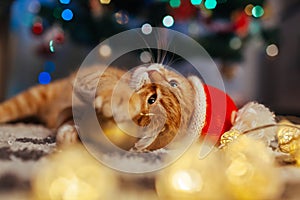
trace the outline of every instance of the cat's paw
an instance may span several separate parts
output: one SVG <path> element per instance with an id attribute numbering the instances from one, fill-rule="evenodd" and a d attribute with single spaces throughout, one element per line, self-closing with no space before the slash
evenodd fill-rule
<path id="1" fill-rule="evenodd" d="M 103 114 L 103 116 L 108 118 L 112 117 L 113 114 L 112 113 L 111 103 L 110 99 L 106 97 L 106 98 L 101 96 L 97 96 L 94 101 L 94 106 L 97 112 L 99 112 Z"/>
<path id="2" fill-rule="evenodd" d="M 74 125 L 66 124 L 64 124 L 58 128 L 56 138 L 56 144 L 59 146 L 65 145 L 69 145 L 74 144 L 78 142 L 78 134 L 76 129 Z"/>

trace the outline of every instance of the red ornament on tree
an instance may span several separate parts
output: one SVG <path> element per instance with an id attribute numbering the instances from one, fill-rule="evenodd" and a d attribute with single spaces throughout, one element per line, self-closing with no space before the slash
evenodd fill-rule
<path id="1" fill-rule="evenodd" d="M 37 35 L 41 35 L 43 32 L 43 26 L 41 22 L 35 22 L 32 27 L 32 30 L 33 34 Z"/>
<path id="2" fill-rule="evenodd" d="M 233 25 L 234 31 L 238 36 L 243 37 L 247 36 L 249 29 L 249 27 L 251 19 L 245 12 L 239 11 L 240 12 L 236 12 L 233 16 Z"/>
<path id="3" fill-rule="evenodd" d="M 64 33 L 62 32 L 57 33 L 54 37 L 54 41 L 58 44 L 62 44 L 64 42 L 65 38 Z"/>

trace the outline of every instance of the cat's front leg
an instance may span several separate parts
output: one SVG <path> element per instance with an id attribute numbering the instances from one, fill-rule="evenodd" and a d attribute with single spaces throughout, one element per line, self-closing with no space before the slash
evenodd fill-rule
<path id="1" fill-rule="evenodd" d="M 56 143 L 58 146 L 62 146 L 74 144 L 78 142 L 79 141 L 78 137 L 78 133 L 76 127 L 73 120 L 72 120 L 63 124 L 57 129 L 56 138 Z"/>
<path id="2" fill-rule="evenodd" d="M 56 121 L 57 126 L 56 133 L 56 143 L 58 146 L 62 146 L 74 144 L 78 142 L 79 140 L 77 129 L 73 119 L 72 110 L 71 108 L 66 108 L 61 112 L 57 118 L 57 123 Z"/>

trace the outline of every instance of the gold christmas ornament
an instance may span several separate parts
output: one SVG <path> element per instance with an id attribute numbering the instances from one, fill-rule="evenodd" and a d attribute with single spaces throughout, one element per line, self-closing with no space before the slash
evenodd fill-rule
<path id="1" fill-rule="evenodd" d="M 277 132 L 277 137 L 279 149 L 284 153 L 288 153 L 292 155 L 296 153 L 296 152 L 300 150 L 300 128 L 290 122 L 286 120 L 282 120 L 279 124 L 280 125 Z"/>
<path id="2" fill-rule="evenodd" d="M 33 182 L 32 199 L 39 200 L 49 199 L 75 200 L 87 199 L 91 200 L 106 199 L 114 199 L 117 189 L 117 182 L 116 177 L 113 171 L 103 166 L 88 154 L 83 147 L 78 145 L 76 145 L 65 149 L 61 152 L 54 155 L 41 166 Z"/>
<path id="3" fill-rule="evenodd" d="M 239 131 L 233 128 L 233 129 L 230 130 L 226 132 L 221 136 L 220 143 L 221 144 L 220 147 L 224 147 L 228 145 L 230 143 L 237 139 L 242 133 Z"/>
<path id="4" fill-rule="evenodd" d="M 299 147 L 297 151 L 296 151 L 294 155 L 296 162 L 296 163 L 299 168 L 300 164 L 300 149 Z"/>
<path id="5" fill-rule="evenodd" d="M 226 146 L 235 140 L 241 135 L 246 135 L 257 140 L 263 141 L 266 145 L 270 145 L 271 141 L 275 140 L 276 131 L 275 124 L 276 126 L 275 118 L 274 114 L 267 108 L 264 105 L 253 102 L 250 102 L 237 111 L 231 130 L 224 133 L 221 137 L 220 142 L 222 148 Z"/>

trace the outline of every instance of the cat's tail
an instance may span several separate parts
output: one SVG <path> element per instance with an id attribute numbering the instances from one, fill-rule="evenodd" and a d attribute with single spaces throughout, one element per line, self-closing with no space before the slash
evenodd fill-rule
<path id="1" fill-rule="evenodd" d="M 52 84 L 44 85 L 38 85 L 31 88 L 11 98 L 0 104 L 0 123 L 3 123 L 13 121 L 31 116 L 35 116 L 39 114 L 38 113 L 41 107 L 46 106 L 47 102 L 54 98 L 55 92 L 53 92 L 54 88 L 56 84 L 50 83 Z"/>

